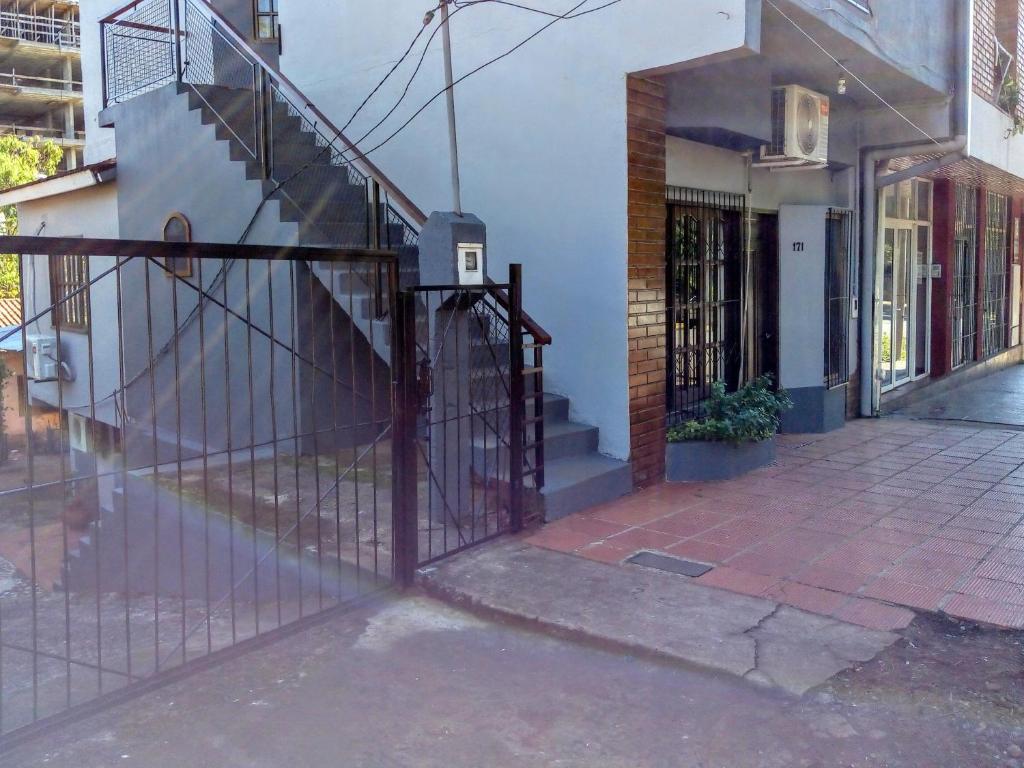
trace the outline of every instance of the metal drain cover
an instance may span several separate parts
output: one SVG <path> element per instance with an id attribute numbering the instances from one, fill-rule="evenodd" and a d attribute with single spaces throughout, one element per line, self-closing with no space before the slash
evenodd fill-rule
<path id="1" fill-rule="evenodd" d="M 653 568 L 695 578 L 700 576 L 712 570 L 711 566 L 701 563 L 648 551 L 642 551 L 628 558 L 627 562 L 646 567 Z"/>

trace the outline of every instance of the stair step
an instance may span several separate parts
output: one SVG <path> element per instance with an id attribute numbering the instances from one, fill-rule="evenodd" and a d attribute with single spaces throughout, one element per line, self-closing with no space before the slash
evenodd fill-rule
<path id="1" fill-rule="evenodd" d="M 565 421 L 546 426 L 544 432 L 544 449 L 545 463 L 569 457 L 580 457 L 596 452 L 598 443 L 598 429 L 592 426 Z M 481 470 L 485 465 L 491 470 L 497 465 L 499 450 L 502 466 L 507 468 L 508 454 L 507 446 L 503 444 L 499 445 L 494 434 L 485 435 L 476 431 L 473 443 L 474 466 Z M 532 449 L 527 448 L 527 454 L 532 456 Z"/>
<path id="2" fill-rule="evenodd" d="M 544 393 L 544 420 L 546 426 L 562 421 L 568 420 L 570 401 L 567 397 L 549 393 Z M 532 403 L 528 403 L 528 413 L 532 413 Z"/>
<path id="3" fill-rule="evenodd" d="M 597 453 L 579 455 L 550 460 L 545 458 L 545 485 L 541 493 L 544 500 L 545 519 L 548 523 L 574 513 L 624 496 L 632 491 L 632 470 L 629 463 L 610 458 Z"/>

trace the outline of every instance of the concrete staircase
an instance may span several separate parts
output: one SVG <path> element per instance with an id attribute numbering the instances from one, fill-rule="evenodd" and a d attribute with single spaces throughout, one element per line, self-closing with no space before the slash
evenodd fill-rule
<path id="1" fill-rule="evenodd" d="M 227 142 L 232 160 L 245 163 L 247 180 L 260 181 L 265 194 L 273 191 L 279 182 L 290 179 L 275 195 L 280 204 L 280 219 L 297 225 L 300 245 L 367 247 L 371 239 L 372 204 L 368 200 L 365 182 L 346 167 L 331 164 L 330 151 L 325 151 L 314 134 L 303 129 L 303 120 L 291 113 L 286 103 L 274 99 L 270 108 L 274 137 L 272 153 L 273 180 L 262 179 L 262 165 L 249 154 L 240 138 L 252 130 L 252 94 L 214 86 L 183 87 L 190 109 L 200 111 L 202 123 L 214 126 L 218 140 Z M 630 464 L 600 455 L 598 428 L 569 420 L 570 401 L 561 395 L 545 394 L 545 483 L 542 493 L 546 520 L 554 520 L 627 494 L 632 490 Z M 384 361 L 390 360 L 389 320 L 380 319 L 368 273 L 350 273 L 346 267 L 332 271 L 329 263 L 312 264 L 313 271 Z M 382 229 L 382 244 L 399 252 L 401 287 L 418 284 L 418 247 L 413 244 L 416 235 L 402 224 L 392 222 Z M 480 441 L 473 447 L 481 466 L 495 448 Z M 485 365 L 487 354 L 474 355 L 474 365 Z M 387 220 L 386 211 L 380 211 L 380 220 Z"/>
<path id="2" fill-rule="evenodd" d="M 632 491 L 632 472 L 630 463 L 613 459 L 598 453 L 599 429 L 595 427 L 569 420 L 570 400 L 564 396 L 544 393 L 544 418 L 545 484 L 542 490 L 545 520 L 549 522 L 628 494 Z"/>
<path id="3" fill-rule="evenodd" d="M 599 453 L 599 428 L 570 420 L 571 403 L 568 397 L 544 392 L 543 396 L 544 418 L 544 466 L 545 482 L 540 494 L 545 522 L 549 522 L 628 494 L 632 489 L 632 471 L 629 463 L 613 459 Z M 500 465 L 503 472 L 507 470 L 507 443 L 500 444 L 494 437 L 493 426 L 495 419 L 491 419 L 490 435 L 487 429 L 480 429 L 473 434 L 473 466 L 481 475 L 494 476 L 496 467 Z M 507 359 L 507 343 L 482 338 L 474 338 L 471 350 L 474 386 L 507 374 L 507 369 L 494 367 L 494 358 Z M 531 466 L 535 457 L 533 451 L 526 450 L 527 464 Z M 535 487 L 535 477 L 526 476 L 526 487 Z M 526 377 L 527 392 L 531 391 L 531 377 Z M 528 426 L 526 442 L 530 444 L 532 432 Z M 527 416 L 532 412 L 532 401 L 528 401 Z M 483 383 L 483 391 L 494 385 Z M 502 410 L 501 417 L 504 421 L 506 411 Z"/>

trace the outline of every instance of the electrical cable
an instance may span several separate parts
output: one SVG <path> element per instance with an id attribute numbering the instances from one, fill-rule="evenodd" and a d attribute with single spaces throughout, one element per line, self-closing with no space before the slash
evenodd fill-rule
<path id="1" fill-rule="evenodd" d="M 380 149 L 394 139 L 435 101 L 457 85 L 476 74 L 509 56 L 530 42 L 552 26 L 562 20 L 574 18 L 573 13 L 591 0 L 582 0 L 564 14 L 558 16 L 503 53 L 487 61 L 454 80 L 450 87 L 442 88 L 429 99 L 386 139 L 369 149 L 361 152 L 361 156 L 365 157 Z M 608 7 L 609 3 L 602 7 Z"/>
<path id="2" fill-rule="evenodd" d="M 809 33 L 804 29 L 792 18 L 788 15 L 772 0 L 765 1 L 771 7 L 840 68 L 854 79 L 872 95 L 900 118 L 934 144 L 941 144 L 938 140 L 888 101 L 854 72 L 847 67 L 844 63 L 830 52 Z"/>
<path id="3" fill-rule="evenodd" d="M 406 60 L 423 34 L 427 26 L 426 22 L 419 29 L 404 53 L 379 82 L 374 87 L 345 123 L 315 156 L 284 179 L 276 183 L 262 198 L 238 240 L 238 244 L 244 244 L 256 220 L 271 197 L 321 159 L 331 151 L 337 141 L 374 96 Z M 439 25 L 430 36 L 418 63 L 403 92 L 399 101 L 370 132 L 374 130 L 391 115 L 405 97 L 411 85 L 421 68 L 427 51 L 436 35 Z M 427 18 L 441 5 L 440 3 L 427 11 Z M 344 160 L 344 152 L 340 153 Z"/>
<path id="4" fill-rule="evenodd" d="M 605 8 L 622 2 L 622 0 L 611 0 L 600 6 L 566 16 L 560 16 L 556 13 L 505 0 L 453 0 L 453 4 L 458 8 L 467 7 L 483 3 L 494 3 L 540 14 L 541 15 L 567 20 L 581 17 L 601 10 Z"/>

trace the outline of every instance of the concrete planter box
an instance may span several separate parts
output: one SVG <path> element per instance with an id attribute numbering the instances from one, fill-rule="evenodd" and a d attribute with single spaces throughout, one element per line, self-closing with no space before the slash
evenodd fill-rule
<path id="1" fill-rule="evenodd" d="M 766 441 L 744 443 L 737 445 L 722 442 L 692 441 L 666 444 L 666 479 L 670 482 L 686 482 L 724 480 L 736 477 L 772 463 L 776 457 L 775 438 Z"/>

